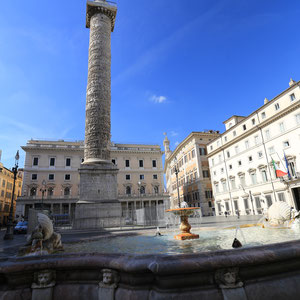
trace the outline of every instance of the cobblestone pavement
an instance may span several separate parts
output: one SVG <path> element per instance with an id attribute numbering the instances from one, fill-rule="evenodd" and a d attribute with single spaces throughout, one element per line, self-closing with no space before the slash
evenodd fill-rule
<path id="1" fill-rule="evenodd" d="M 116 228 L 106 228 L 102 230 L 82 230 L 62 229 L 58 231 L 62 234 L 62 243 L 70 243 L 74 242 L 92 240 L 100 238 L 104 236 L 115 235 L 149 234 L 149 233 L 154 232 L 156 227 L 136 227 L 126 226 L 128 227 Z M 254 215 L 249 216 L 241 216 L 239 219 L 235 216 L 229 216 L 226 218 L 225 216 L 213 217 L 204 217 L 202 218 L 200 227 L 208 228 L 210 227 L 221 228 L 240 225 L 247 224 L 253 224 L 257 223 L 262 216 L 260 215 Z M 3 228 L 0 232 L 0 259 L 11 256 L 15 256 L 19 248 L 26 243 L 26 235 L 24 234 L 14 235 L 14 240 L 2 240 L 5 234 L 5 230 Z"/>

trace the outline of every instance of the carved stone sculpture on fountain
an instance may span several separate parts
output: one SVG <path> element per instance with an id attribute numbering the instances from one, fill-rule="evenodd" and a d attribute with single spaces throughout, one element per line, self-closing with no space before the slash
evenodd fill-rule
<path id="1" fill-rule="evenodd" d="M 63 250 L 61 239 L 61 234 L 54 232 L 52 220 L 51 222 L 50 218 L 46 215 L 38 212 L 38 224 L 33 231 L 27 238 L 27 243 L 25 247 L 20 248 L 19 255 L 37 255 L 50 254 L 58 251 Z"/>

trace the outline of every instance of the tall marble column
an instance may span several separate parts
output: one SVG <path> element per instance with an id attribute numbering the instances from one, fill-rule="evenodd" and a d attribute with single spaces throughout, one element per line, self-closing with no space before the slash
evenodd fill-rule
<path id="1" fill-rule="evenodd" d="M 111 226 L 120 225 L 121 211 L 121 205 L 117 198 L 117 177 L 118 169 L 110 160 L 110 147 L 111 143 L 110 138 L 111 120 L 110 116 L 111 112 L 111 32 L 113 31 L 117 9 L 115 5 L 110 2 L 102 0 L 97 0 L 93 1 L 87 1 L 86 22 L 86 27 L 90 29 L 88 72 L 88 79 L 86 97 L 86 115 L 85 134 L 84 161 L 79 170 L 80 177 L 79 196 L 79 201 L 76 205 L 75 218 L 75 228 L 98 228 L 102 226 Z"/>
<path id="2" fill-rule="evenodd" d="M 90 29 L 89 53 L 88 70 L 88 79 L 86 95 L 86 110 L 85 133 L 84 164 L 92 164 L 106 162 L 110 160 L 110 156 L 111 104 L 111 32 L 113 31 L 117 9 L 112 4 L 102 0 L 87 1 L 86 27 Z"/>

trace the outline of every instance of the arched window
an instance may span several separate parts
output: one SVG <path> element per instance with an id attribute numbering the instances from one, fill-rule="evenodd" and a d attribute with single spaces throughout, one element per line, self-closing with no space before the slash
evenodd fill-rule
<path id="1" fill-rule="evenodd" d="M 30 190 L 30 196 L 36 196 L 36 188 L 32 187 Z"/>
<path id="2" fill-rule="evenodd" d="M 131 188 L 132 187 L 128 186 L 126 188 L 126 194 L 129 195 L 131 194 Z"/>
<path id="3" fill-rule="evenodd" d="M 159 187 L 158 186 L 154 186 L 154 193 L 157 194 L 159 193 Z"/>
<path id="4" fill-rule="evenodd" d="M 143 186 L 141 186 L 140 190 L 140 194 L 145 194 L 145 187 Z"/>
<path id="5" fill-rule="evenodd" d="M 48 195 L 49 197 L 53 196 L 53 191 L 54 191 L 52 187 L 49 187 L 48 190 Z"/>
<path id="6" fill-rule="evenodd" d="M 64 195 L 66 196 L 70 195 L 70 188 L 68 187 L 67 186 L 64 190 Z"/>

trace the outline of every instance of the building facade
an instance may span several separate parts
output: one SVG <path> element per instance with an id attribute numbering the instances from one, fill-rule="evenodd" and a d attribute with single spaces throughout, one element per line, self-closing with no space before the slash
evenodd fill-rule
<path id="1" fill-rule="evenodd" d="M 14 175 L 12 171 L 4 167 L 2 163 L 0 163 L 0 224 L 5 225 L 7 222 L 10 210 L 12 197 L 14 177 Z M 13 204 L 14 205 L 13 210 L 13 216 L 15 216 L 16 206 L 16 200 L 21 194 L 22 187 L 23 173 L 21 170 L 19 170 L 17 176 L 15 184 L 15 188 Z"/>
<path id="2" fill-rule="evenodd" d="M 285 201 L 296 209 L 300 210 L 300 177 L 298 172 L 300 165 L 300 83 L 291 80 L 287 89 L 270 101 L 265 98 L 264 105 L 246 117 L 240 116 L 234 116 L 225 121 L 225 132 L 208 144 L 208 155 L 217 215 L 227 214 L 232 215 L 262 214 L 274 201 Z M 289 174 L 283 177 L 276 178 L 274 163 L 277 168 Z"/>
<path id="3" fill-rule="evenodd" d="M 21 147 L 26 153 L 24 171 L 24 180 L 22 192 L 22 196 L 18 198 L 17 209 L 17 213 L 27 216 L 29 208 L 46 208 L 56 214 L 68 214 L 72 218 L 75 212 L 76 204 L 79 200 L 79 176 L 78 169 L 83 161 L 84 141 L 79 141 L 67 142 L 62 140 L 56 141 L 29 140 L 26 146 Z M 126 212 L 144 207 L 163 205 L 167 206 L 168 196 L 164 192 L 164 188 L 162 158 L 163 153 L 158 145 L 113 144 L 111 146 L 111 158 L 113 163 L 118 167 L 119 171 L 117 176 L 118 188 L 118 198 L 121 202 L 122 210 Z"/>
<path id="4" fill-rule="evenodd" d="M 179 144 L 173 152 L 170 149 L 170 143 L 166 135 L 164 142 L 165 152 L 165 163 L 164 170 L 166 177 L 167 190 L 170 195 L 171 208 L 175 208 L 179 206 L 178 199 L 178 192 L 179 192 L 180 201 L 186 201 L 190 207 L 201 207 L 202 215 L 214 215 L 214 205 L 210 175 L 208 162 L 206 145 L 220 135 L 218 132 L 210 130 L 205 132 L 193 132 Z M 177 187 L 176 167 L 178 171 L 178 191 Z"/>

